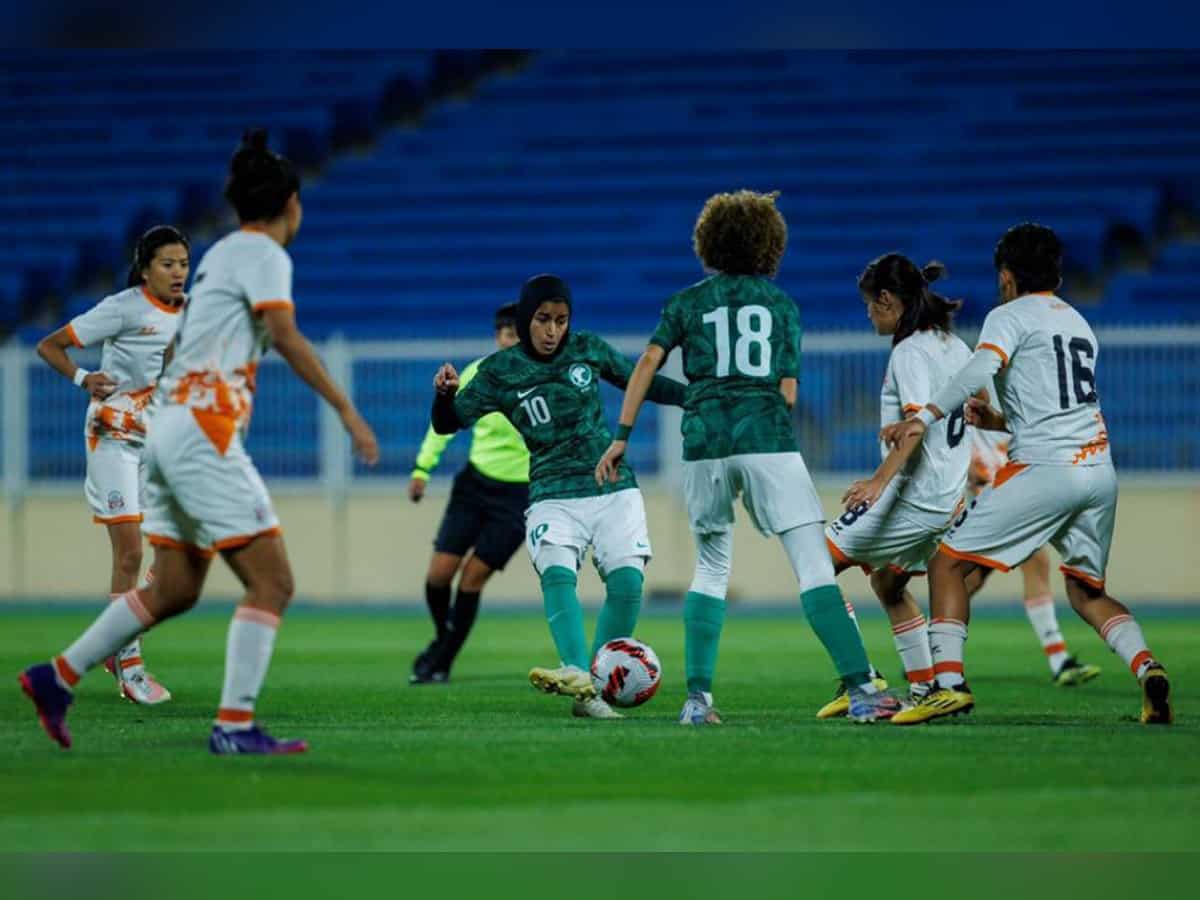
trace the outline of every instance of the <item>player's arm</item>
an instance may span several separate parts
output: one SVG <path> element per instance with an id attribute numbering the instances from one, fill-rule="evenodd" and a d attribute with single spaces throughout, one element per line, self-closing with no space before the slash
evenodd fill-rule
<path id="1" fill-rule="evenodd" d="M 78 366 L 71 360 L 67 351 L 72 346 L 84 346 L 76 341 L 72 327 L 68 324 L 42 339 L 37 346 L 37 353 L 50 367 L 85 390 L 90 396 L 98 400 L 103 400 L 112 394 L 117 384 L 103 372 L 90 372 Z"/>
<path id="2" fill-rule="evenodd" d="M 619 464 L 626 451 L 628 439 L 641 408 L 656 378 L 656 373 L 666 359 L 666 352 L 661 346 L 651 343 L 645 350 L 634 367 L 626 386 L 616 436 L 598 463 L 595 472 L 596 481 L 601 486 L 610 481 L 615 483 L 619 477 Z"/>
<path id="3" fill-rule="evenodd" d="M 436 468 L 445 449 L 453 439 L 454 434 L 439 434 L 431 425 L 420 446 L 410 478 L 408 497 L 415 503 L 423 498 L 429 477 Z M 478 369 L 479 359 L 465 368 L 460 377 L 460 387 L 465 387 Z"/>
<path id="4" fill-rule="evenodd" d="M 779 386 L 780 392 L 789 411 L 794 408 L 797 401 L 798 381 L 796 377 L 785 377 L 780 379 Z"/>
<path id="5" fill-rule="evenodd" d="M 965 404 L 967 400 L 989 384 L 991 380 L 1001 369 L 1005 361 L 1001 354 L 992 348 L 981 346 L 957 375 L 933 397 L 917 415 L 902 422 L 894 423 L 882 429 L 880 437 L 888 445 L 894 447 L 914 436 L 920 442 L 929 425 L 946 415 L 946 410 L 954 410 Z"/>
<path id="6" fill-rule="evenodd" d="M 870 478 L 853 483 L 844 495 L 842 501 L 847 509 L 853 508 L 862 504 L 872 505 L 880 497 L 897 473 L 902 470 L 921 443 L 921 438 L 914 436 L 905 436 L 899 446 L 893 447 Z"/>
<path id="7" fill-rule="evenodd" d="M 262 310 L 260 314 L 274 347 L 295 373 L 324 399 L 338 414 L 351 439 L 355 451 L 367 465 L 374 465 L 379 459 L 378 442 L 373 431 L 351 401 L 332 380 L 310 343 L 297 327 L 293 307 L 289 303 L 270 306 Z"/>

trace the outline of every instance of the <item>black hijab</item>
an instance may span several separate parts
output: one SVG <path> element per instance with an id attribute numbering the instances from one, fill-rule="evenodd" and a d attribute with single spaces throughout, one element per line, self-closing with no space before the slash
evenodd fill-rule
<path id="1" fill-rule="evenodd" d="M 553 359 L 563 350 L 569 337 L 569 325 L 554 353 L 549 355 L 542 354 L 534 348 L 530 331 L 532 318 L 543 302 L 564 302 L 571 310 L 572 302 L 569 286 L 563 279 L 551 274 L 541 274 L 531 278 L 523 285 L 517 307 L 515 328 L 523 351 L 533 359 L 544 362 Z"/>

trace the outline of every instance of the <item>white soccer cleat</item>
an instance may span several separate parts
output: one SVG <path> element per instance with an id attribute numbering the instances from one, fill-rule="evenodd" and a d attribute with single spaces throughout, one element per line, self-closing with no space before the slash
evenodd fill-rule
<path id="1" fill-rule="evenodd" d="M 688 726 L 709 725 L 718 725 L 722 723 L 720 716 L 713 706 L 711 694 L 703 692 L 690 692 L 679 716 L 679 724 Z"/>
<path id="2" fill-rule="evenodd" d="M 141 654 L 140 639 L 136 639 L 120 651 L 118 655 L 105 660 L 104 666 L 116 679 L 120 694 L 131 702 L 139 705 L 154 706 L 170 701 L 172 697 L 171 693 L 149 673 L 145 669 Z"/>
<path id="3" fill-rule="evenodd" d="M 566 695 L 581 700 L 588 700 L 596 697 L 598 692 L 589 673 L 579 667 L 567 665 L 556 668 L 548 668 L 534 667 L 529 674 L 529 680 L 532 685 L 545 693 Z"/>
<path id="4" fill-rule="evenodd" d="M 586 700 L 576 699 L 573 704 L 572 715 L 578 718 L 609 719 L 622 719 L 626 717 L 614 709 L 598 697 Z"/>

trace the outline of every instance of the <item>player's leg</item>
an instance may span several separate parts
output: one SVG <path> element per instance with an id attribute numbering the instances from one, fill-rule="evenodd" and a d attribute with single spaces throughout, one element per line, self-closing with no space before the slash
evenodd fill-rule
<path id="1" fill-rule="evenodd" d="M 713 682 L 726 609 L 726 597 L 732 562 L 733 534 L 730 530 L 693 533 L 697 553 L 693 579 L 685 598 L 683 612 L 685 631 L 685 672 L 688 696 L 680 716 L 680 723 L 686 725 L 721 724 L 721 719 L 713 700 Z"/>
<path id="2" fill-rule="evenodd" d="M 597 695 L 590 674 L 590 662 L 581 606 L 577 591 L 577 574 L 581 557 L 591 539 L 577 516 L 589 498 L 578 500 L 550 500 L 535 503 L 529 508 L 527 545 L 541 584 L 545 616 L 560 662 L 559 667 L 534 667 L 529 674 L 530 684 L 546 693 L 567 695 L 579 699 L 589 699 Z"/>
<path id="3" fill-rule="evenodd" d="M 70 747 L 71 739 L 65 720 L 67 711 L 73 700 L 73 688 L 85 674 L 134 638 L 150 628 L 191 608 L 199 595 L 207 570 L 211 554 L 197 548 L 181 545 L 156 547 L 155 568 L 159 574 L 151 588 L 129 590 L 111 602 L 83 633 L 50 662 L 32 666 L 22 673 L 19 680 L 24 691 L 34 703 L 43 727 L 49 736 L 64 748 Z"/>
<path id="4" fill-rule="evenodd" d="M 461 568 L 453 604 L 450 609 L 441 638 L 431 647 L 426 680 L 433 683 L 444 683 L 449 680 L 450 670 L 468 638 L 478 614 L 482 590 L 496 570 L 481 558 L 476 551 L 465 558 Z M 417 683 L 415 671 L 413 682 Z"/>
<path id="5" fill-rule="evenodd" d="M 409 680 L 410 684 L 421 684 L 434 682 L 435 660 L 445 637 L 451 607 L 452 583 L 462 563 L 462 555 L 434 550 L 428 567 L 424 587 L 427 607 L 435 629 L 435 635 L 421 652 L 414 658 Z"/>
<path id="6" fill-rule="evenodd" d="M 1062 570 L 1070 603 L 1078 615 L 1092 627 L 1129 668 L 1142 687 L 1143 697 L 1141 721 L 1147 724 L 1170 724 L 1173 719 L 1166 671 L 1151 653 L 1141 629 L 1129 609 L 1105 591 L 1105 575 L 1115 520 L 1117 501 L 1116 477 L 1110 466 L 1088 467 L 1077 476 L 1089 486 L 1089 503 L 1051 540 L 1063 560 Z"/>
<path id="7" fill-rule="evenodd" d="M 871 573 L 870 583 L 889 620 L 897 653 L 901 658 L 909 688 L 910 699 L 919 700 L 933 688 L 934 672 L 929 640 L 928 622 L 907 587 L 912 575 L 887 566 Z"/>
<path id="8" fill-rule="evenodd" d="M 1048 551 L 1043 546 L 1020 566 L 1023 582 L 1023 604 L 1028 619 L 1043 648 L 1055 684 L 1061 686 L 1073 686 L 1089 681 L 1100 674 L 1100 668 L 1094 665 L 1080 663 L 1068 650 L 1066 641 L 1058 621 L 1050 580 L 1050 559 Z"/>

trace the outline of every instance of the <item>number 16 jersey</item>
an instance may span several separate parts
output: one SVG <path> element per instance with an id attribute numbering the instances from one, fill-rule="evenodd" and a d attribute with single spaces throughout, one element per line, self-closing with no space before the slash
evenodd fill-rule
<path id="1" fill-rule="evenodd" d="M 669 352 L 674 346 L 682 347 L 684 372 L 689 381 L 682 420 L 683 458 L 687 461 L 724 458 L 739 454 L 790 452 L 798 451 L 790 412 L 779 390 L 780 379 L 799 377 L 801 327 L 797 307 L 790 297 L 765 278 L 717 274 L 679 292 L 669 299 L 650 342 Z"/>
<path id="2" fill-rule="evenodd" d="M 1095 370 L 1099 347 L 1094 333 L 1082 315 L 1069 304 L 1052 294 L 1029 294 L 992 309 L 984 322 L 977 347 L 998 354 L 1002 367 L 994 382 L 1012 436 L 1008 450 L 1010 461 L 1023 464 L 1093 465 L 1110 463 L 1108 437 L 1096 391 Z"/>

